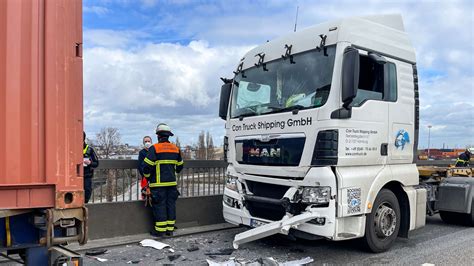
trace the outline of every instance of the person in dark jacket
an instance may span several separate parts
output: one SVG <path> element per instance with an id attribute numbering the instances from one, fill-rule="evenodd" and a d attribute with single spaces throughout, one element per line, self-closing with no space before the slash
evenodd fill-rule
<path id="1" fill-rule="evenodd" d="M 141 178 L 141 182 L 140 184 L 142 191 L 148 185 L 148 181 L 147 180 L 144 176 L 143 171 L 145 164 L 144 160 L 146 157 L 149 149 L 152 145 L 152 138 L 149 136 L 145 136 L 143 139 L 143 143 L 144 149 L 140 150 L 138 158 L 138 163 L 137 167 Z M 141 196 L 144 198 L 144 195 Z"/>
<path id="2" fill-rule="evenodd" d="M 84 177 L 84 191 L 85 203 L 88 203 L 90 199 L 92 192 L 92 180 L 94 173 L 94 168 L 98 167 L 99 163 L 98 158 L 93 148 L 91 147 L 85 142 L 86 138 L 86 134 L 87 133 L 83 132 L 83 155 Z"/>
<path id="3" fill-rule="evenodd" d="M 455 167 L 468 167 L 470 162 L 471 155 L 472 155 L 469 149 L 465 149 L 467 150 L 463 153 L 461 153 L 456 161 Z"/>
<path id="4" fill-rule="evenodd" d="M 149 233 L 154 236 L 160 237 L 165 236 L 172 236 L 175 228 L 176 212 L 176 201 L 179 195 L 177 188 L 177 173 L 181 172 L 183 168 L 183 162 L 179 148 L 175 145 L 169 142 L 169 137 L 173 135 L 169 126 L 165 124 L 159 124 L 156 130 L 159 142 L 151 146 L 145 159 L 144 175 L 148 180 L 152 198 L 152 207 L 155 220 L 154 226 L 154 230 Z"/>

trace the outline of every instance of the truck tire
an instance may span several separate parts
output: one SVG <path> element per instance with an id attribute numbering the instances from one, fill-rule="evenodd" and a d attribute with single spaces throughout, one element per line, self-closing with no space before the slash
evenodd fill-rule
<path id="1" fill-rule="evenodd" d="M 371 213 L 368 214 L 366 218 L 365 235 L 363 239 L 363 243 L 368 250 L 375 253 L 383 252 L 389 249 L 397 238 L 399 232 L 401 217 L 398 199 L 392 191 L 387 189 L 382 189 L 377 196 L 372 209 Z"/>

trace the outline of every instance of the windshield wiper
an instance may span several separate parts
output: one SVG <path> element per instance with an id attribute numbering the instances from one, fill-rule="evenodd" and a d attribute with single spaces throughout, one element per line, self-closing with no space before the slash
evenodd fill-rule
<path id="1" fill-rule="evenodd" d="M 293 111 L 294 114 L 297 114 L 299 110 L 302 110 L 307 108 L 307 107 L 300 105 L 293 105 L 288 107 L 276 109 L 277 110 L 269 112 L 266 114 L 271 113 L 278 113 L 282 112 Z"/>

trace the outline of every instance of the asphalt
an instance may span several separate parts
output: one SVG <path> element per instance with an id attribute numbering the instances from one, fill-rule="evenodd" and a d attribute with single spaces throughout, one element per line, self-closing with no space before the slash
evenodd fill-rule
<path id="1" fill-rule="evenodd" d="M 392 249 L 384 253 L 374 254 L 362 250 L 358 241 L 333 242 L 325 240 L 308 241 L 304 240 L 292 240 L 280 235 L 271 237 L 243 245 L 237 250 L 232 250 L 232 242 L 234 235 L 245 230 L 244 228 L 236 228 L 225 230 L 177 237 L 160 241 L 170 245 L 174 250 L 174 254 L 168 250 L 158 250 L 136 244 L 131 244 L 107 248 L 107 253 L 97 256 L 108 261 L 100 262 L 91 257 L 85 256 L 83 265 L 128 265 L 132 264 L 147 265 L 172 264 L 181 265 L 208 265 L 207 259 L 217 262 L 223 262 L 231 258 L 241 262 L 254 262 L 260 259 L 271 257 L 280 262 L 284 262 L 311 257 L 314 261 L 310 265 L 331 264 L 355 264 L 372 265 L 376 264 L 417 265 L 427 264 L 444 265 L 474 265 L 474 228 L 457 225 L 449 225 L 442 222 L 439 216 L 428 217 L 426 226 L 411 233 L 409 239 L 398 239 Z M 229 255 L 208 255 L 212 253 L 223 252 L 233 252 Z M 192 247 L 198 247 L 196 251 L 187 251 Z"/>
<path id="2" fill-rule="evenodd" d="M 361 248 L 360 242 L 355 240 L 338 242 L 323 240 L 310 241 L 304 240 L 293 240 L 281 235 L 277 235 L 243 245 L 237 250 L 233 250 L 232 243 L 235 234 L 242 232 L 246 228 L 233 228 L 228 225 L 216 225 L 210 228 L 179 229 L 180 236 L 159 241 L 170 245 L 174 252 L 167 250 L 158 250 L 141 246 L 136 242 L 151 237 L 147 235 L 128 236 L 120 238 L 91 241 L 85 246 L 70 245 L 69 248 L 84 254 L 84 265 L 163 265 L 167 264 L 184 265 L 208 265 L 207 259 L 216 262 L 224 262 L 231 259 L 241 262 L 250 263 L 265 260 L 270 257 L 281 263 L 308 257 L 314 261 L 309 265 L 334 264 L 376 265 L 384 264 L 397 265 L 474 265 L 474 228 L 457 225 L 449 225 L 442 222 L 439 216 L 427 217 L 427 223 L 425 227 L 411 232 L 409 239 L 399 238 L 391 249 L 385 253 L 375 254 L 367 252 Z M 87 250 L 105 248 L 107 252 L 96 257 L 108 260 L 101 262 L 85 254 Z M 12 262 L 0 262 L 1 265 L 20 265 Z M 205 233 L 198 233 L 206 230 L 219 230 Z M 226 251 L 228 255 L 217 255 Z"/>

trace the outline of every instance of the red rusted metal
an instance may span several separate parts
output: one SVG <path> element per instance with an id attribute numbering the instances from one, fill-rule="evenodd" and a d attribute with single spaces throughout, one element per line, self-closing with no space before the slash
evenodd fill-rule
<path id="1" fill-rule="evenodd" d="M 52 207 L 60 209 L 82 207 L 84 203 L 82 168 L 82 138 L 83 120 L 82 95 L 82 0 L 1 0 L 0 5 L 0 209 L 18 209 L 25 208 Z"/>

